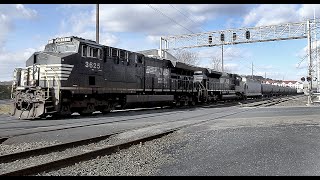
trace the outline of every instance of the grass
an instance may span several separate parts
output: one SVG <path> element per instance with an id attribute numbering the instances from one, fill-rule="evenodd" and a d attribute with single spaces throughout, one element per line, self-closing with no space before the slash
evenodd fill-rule
<path id="1" fill-rule="evenodd" d="M 0 114 L 9 114 L 10 110 L 10 105 L 6 104 L 1 104 L 0 107 Z"/>

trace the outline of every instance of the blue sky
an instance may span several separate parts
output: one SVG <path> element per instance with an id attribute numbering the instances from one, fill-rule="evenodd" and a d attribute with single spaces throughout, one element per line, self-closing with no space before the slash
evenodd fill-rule
<path id="1" fill-rule="evenodd" d="M 299 22 L 308 18 L 313 18 L 313 9 L 319 13 L 320 5 L 306 4 L 210 4 L 152 4 L 151 7 L 145 4 L 102 4 L 100 8 L 100 43 L 134 51 L 159 48 L 159 36 L 186 34 L 193 32 L 200 32 L 268 25 L 291 22 Z M 0 4 L 0 81 L 11 80 L 14 67 L 25 67 L 25 61 L 32 53 L 43 49 L 48 40 L 57 37 L 74 35 L 89 39 L 95 40 L 95 5 L 85 4 L 81 5 L 71 4 L 66 5 L 60 4 Z M 307 59 L 305 59 L 297 69 L 297 65 L 306 53 L 304 49 L 307 45 L 307 39 L 294 40 L 225 46 L 224 68 L 233 73 L 251 75 L 251 64 L 254 64 L 254 74 L 281 80 L 298 80 L 303 76 L 307 76 Z M 222 50 L 218 47 L 192 49 L 200 56 L 200 66 L 210 67 L 212 57 L 220 57 Z M 150 7 L 155 8 L 163 14 L 156 11 Z"/>

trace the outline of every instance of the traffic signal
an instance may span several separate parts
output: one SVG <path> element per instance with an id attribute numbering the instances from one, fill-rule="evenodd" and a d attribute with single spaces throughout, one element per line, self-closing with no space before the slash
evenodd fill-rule
<path id="1" fill-rule="evenodd" d="M 212 42 L 212 37 L 213 36 L 209 35 L 208 40 L 209 44 L 213 43 Z"/>
<path id="2" fill-rule="evenodd" d="M 305 77 L 302 77 L 301 80 L 303 83 L 305 81 Z"/>
<path id="3" fill-rule="evenodd" d="M 246 31 L 245 36 L 246 34 L 246 39 L 250 39 L 250 31 Z"/>
<path id="4" fill-rule="evenodd" d="M 221 41 L 224 41 L 225 39 L 223 32 L 220 37 Z"/>
<path id="5" fill-rule="evenodd" d="M 237 40 L 236 39 L 236 33 L 233 33 L 233 41 Z"/>

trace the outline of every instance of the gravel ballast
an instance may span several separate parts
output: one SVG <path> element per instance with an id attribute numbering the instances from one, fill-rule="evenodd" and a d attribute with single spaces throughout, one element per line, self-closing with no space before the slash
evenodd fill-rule
<path id="1" fill-rule="evenodd" d="M 182 151 L 187 143 L 188 136 L 181 133 L 175 132 L 164 137 L 136 145 L 130 147 L 130 148 L 121 150 L 113 154 L 105 156 L 100 156 L 91 160 L 78 163 L 67 167 L 38 174 L 42 176 L 63 176 L 67 175 L 74 176 L 124 176 L 128 175 L 133 176 L 157 175 L 163 165 L 169 165 L 179 160 L 180 159 L 176 159 L 175 152 Z M 42 146 L 54 144 L 56 142 L 41 142 L 43 143 L 12 145 L 0 145 L 1 154 L 4 154 Z M 307 102 L 307 96 L 301 96 L 298 98 L 277 104 L 273 106 L 306 106 Z M 94 143 L 87 146 L 79 147 L 78 151 L 87 151 L 98 147 L 102 145 L 111 144 L 117 140 L 116 139 L 103 141 L 97 144 Z M 41 157 L 37 160 L 31 158 L 30 161 L 41 161 Z M 59 155 L 53 153 L 51 157 L 59 157 Z M 63 153 L 70 155 L 70 154 L 67 150 Z M 25 160 L 23 163 L 28 164 Z"/>

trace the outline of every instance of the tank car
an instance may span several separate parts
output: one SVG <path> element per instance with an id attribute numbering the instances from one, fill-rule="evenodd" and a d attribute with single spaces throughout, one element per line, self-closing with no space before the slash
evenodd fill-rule
<path id="1" fill-rule="evenodd" d="M 274 85 L 270 84 L 263 84 L 262 82 L 261 86 L 261 90 L 263 97 L 270 97 L 274 96 L 274 87 L 275 89 Z"/>
<path id="2" fill-rule="evenodd" d="M 244 87 L 244 94 L 246 98 L 261 98 L 262 96 L 261 82 L 250 79 L 243 77 Z"/>

